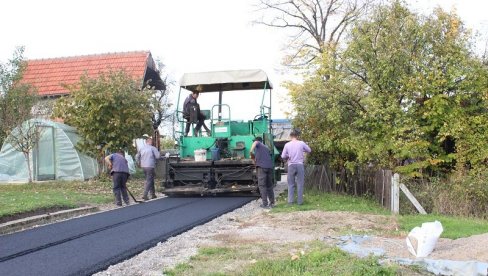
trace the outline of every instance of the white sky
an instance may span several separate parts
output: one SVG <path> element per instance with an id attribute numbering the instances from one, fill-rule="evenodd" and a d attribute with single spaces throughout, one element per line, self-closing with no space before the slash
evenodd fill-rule
<path id="1" fill-rule="evenodd" d="M 136 1 L 94 0 L 73 1 L 59 0 L 1 0 L 0 5 L 0 61 L 5 62 L 11 57 L 16 46 L 22 45 L 26 47 L 25 57 L 29 59 L 48 58 L 114 52 L 145 50 L 151 51 L 154 58 L 160 58 L 166 66 L 171 76 L 178 81 L 184 72 L 192 72 L 237 69 L 264 69 L 274 85 L 273 118 L 285 118 L 286 100 L 286 91 L 278 85 L 288 77 L 281 73 L 282 49 L 286 36 L 278 30 L 251 24 L 257 15 L 253 13 L 255 0 L 140 0 Z M 488 1 L 480 0 L 408 0 L 418 11 L 429 12 L 438 4 L 449 10 L 456 6 L 459 15 L 471 28 L 482 31 L 486 37 L 488 30 Z M 256 104 L 244 104 L 250 99 L 260 97 L 237 98 L 237 93 L 233 92 L 233 118 L 242 119 L 249 119 L 249 107 L 253 110 L 250 114 L 255 116 Z M 205 98 L 208 94 L 203 94 L 199 100 L 203 109 L 207 109 Z M 241 118 L 241 114 L 248 116 Z"/>

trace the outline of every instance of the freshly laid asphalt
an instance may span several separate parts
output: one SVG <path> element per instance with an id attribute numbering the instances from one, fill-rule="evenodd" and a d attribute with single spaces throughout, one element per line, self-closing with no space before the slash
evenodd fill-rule
<path id="1" fill-rule="evenodd" d="M 3 236 L 0 236 L 0 275 L 4 276 L 13 275 L 90 275 L 131 257 L 169 238 L 235 209 L 255 199 L 255 197 L 214 197 L 210 198 L 165 198 L 74 219 Z"/>

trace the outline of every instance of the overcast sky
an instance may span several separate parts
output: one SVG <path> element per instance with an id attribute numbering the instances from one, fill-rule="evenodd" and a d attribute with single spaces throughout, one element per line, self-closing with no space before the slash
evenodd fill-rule
<path id="1" fill-rule="evenodd" d="M 5 62 L 11 57 L 16 46 L 22 45 L 26 47 L 25 57 L 29 59 L 48 58 L 114 52 L 145 50 L 151 51 L 154 58 L 159 58 L 166 64 L 168 71 L 176 81 L 186 72 L 258 68 L 266 71 L 274 85 L 274 118 L 284 118 L 285 105 L 281 102 L 286 99 L 286 91 L 278 85 L 287 77 L 281 74 L 282 47 L 286 38 L 284 34 L 277 30 L 251 24 L 257 15 L 253 13 L 255 0 L 140 0 L 136 1 L 94 0 L 72 1 L 60 0 L 1 0 L 0 5 L 0 61 Z M 488 7 L 488 1 L 466 0 L 408 0 L 417 10 L 428 13 L 438 4 L 449 10 L 454 6 L 464 21 L 473 29 L 488 33 L 488 22 L 486 14 Z M 245 113 L 250 105 L 243 105 L 241 100 L 240 105 L 236 110 L 234 118 Z M 202 105 L 206 101 L 201 97 Z"/>

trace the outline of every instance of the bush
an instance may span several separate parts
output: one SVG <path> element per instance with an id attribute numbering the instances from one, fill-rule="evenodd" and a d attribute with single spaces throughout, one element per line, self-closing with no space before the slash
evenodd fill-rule
<path id="1" fill-rule="evenodd" d="M 475 217 L 488 219 L 488 205 L 485 203 L 488 202 L 488 172 L 483 172 L 475 175 L 457 174 L 447 179 L 433 178 L 422 181 L 415 181 L 411 180 L 405 183 L 421 204 L 428 213 L 434 213 L 448 215 Z M 401 207 L 402 213 L 416 213 L 416 211 L 408 200 L 402 196 L 401 203 Z"/>
<path id="2" fill-rule="evenodd" d="M 487 183 L 488 179 L 488 173 L 471 176 L 457 176 L 452 178 L 444 185 L 439 185 L 439 198 L 435 205 L 435 211 L 441 213 L 466 216 L 473 216 L 483 218 L 488 218 L 488 205 L 486 204 L 488 201 L 488 187 Z"/>
<path id="3" fill-rule="evenodd" d="M 417 179 L 401 180 L 401 182 L 407 186 L 410 191 L 420 203 L 427 213 L 432 213 L 434 208 L 434 200 L 436 193 L 437 195 L 436 187 L 431 180 L 422 178 L 423 179 Z M 400 214 L 418 214 L 418 212 L 414 206 L 409 200 L 403 192 L 400 192 Z"/>

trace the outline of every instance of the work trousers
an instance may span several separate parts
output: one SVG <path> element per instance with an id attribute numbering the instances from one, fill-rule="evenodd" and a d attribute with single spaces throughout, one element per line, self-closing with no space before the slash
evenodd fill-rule
<path id="1" fill-rule="evenodd" d="M 258 185 L 262 201 L 263 206 L 268 206 L 268 202 L 270 205 L 274 205 L 275 201 L 274 193 L 273 188 L 273 178 L 272 174 L 273 172 L 272 168 L 265 168 L 257 167 L 256 170 L 257 168 Z"/>
<path id="2" fill-rule="evenodd" d="M 205 122 L 206 118 L 204 114 L 200 113 L 198 113 L 197 119 L 197 123 L 194 129 L 194 131 L 193 136 L 197 136 L 197 135 L 201 128 L 203 126 L 206 132 L 210 133 L 210 131 L 207 126 L 206 127 L 204 120 Z M 185 129 L 185 136 L 187 136 L 190 130 L 191 124 L 188 117 Z"/>
<path id="3" fill-rule="evenodd" d="M 115 204 L 120 206 L 121 204 L 122 206 L 122 199 L 127 204 L 129 204 L 129 200 L 126 183 L 130 174 L 123 172 L 113 172 L 112 175 L 113 187 L 113 191 L 115 198 Z"/>
<path id="4" fill-rule="evenodd" d="M 290 164 L 288 167 L 287 177 L 288 187 L 288 203 L 290 204 L 294 202 L 294 190 L 296 184 L 297 190 L 297 202 L 299 205 L 303 204 L 304 177 L 304 165 L 302 164 Z"/>
<path id="5" fill-rule="evenodd" d="M 156 197 L 155 192 L 154 180 L 155 174 L 155 169 L 153 168 L 148 167 L 144 167 L 142 168 L 145 176 L 145 183 L 143 197 L 144 199 L 148 199 L 148 194 L 150 194 L 152 198 L 155 198 Z"/>

